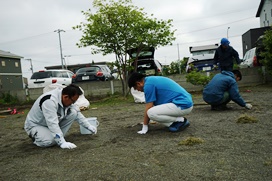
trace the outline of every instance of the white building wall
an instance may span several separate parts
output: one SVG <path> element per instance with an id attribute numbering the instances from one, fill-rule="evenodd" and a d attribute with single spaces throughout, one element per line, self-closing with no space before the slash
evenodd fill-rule
<path id="1" fill-rule="evenodd" d="M 272 0 L 265 0 L 263 7 L 260 14 L 260 27 L 264 27 L 271 26 L 272 24 Z"/>

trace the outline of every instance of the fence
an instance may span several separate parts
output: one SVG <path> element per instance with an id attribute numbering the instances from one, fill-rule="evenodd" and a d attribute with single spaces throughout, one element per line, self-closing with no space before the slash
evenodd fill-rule
<path id="1" fill-rule="evenodd" d="M 78 84 L 84 91 L 85 96 L 103 96 L 112 94 L 116 92 L 122 93 L 122 84 L 120 80 L 114 80 L 112 81 L 104 81 L 106 82 L 97 81 L 81 83 Z M 263 71 L 261 67 L 253 67 L 255 68 L 251 68 L 241 69 L 241 71 L 243 76 L 242 80 L 238 82 L 238 86 L 240 87 L 251 86 L 265 83 L 266 82 L 272 82 L 272 77 L 270 76 L 265 76 L 265 79 L 262 73 Z M 37 99 L 42 93 L 43 92 L 43 88 L 38 88 L 36 89 L 28 89 L 13 91 L 3 91 L 0 93 L 8 93 L 12 95 L 12 96 L 16 96 L 20 101 L 33 100 Z M 185 74 L 174 74 L 176 75 L 167 76 L 170 78 L 174 80 L 188 91 L 190 92 L 193 91 L 201 91 L 203 87 L 201 86 L 197 86 L 193 85 L 190 83 L 186 82 Z"/>

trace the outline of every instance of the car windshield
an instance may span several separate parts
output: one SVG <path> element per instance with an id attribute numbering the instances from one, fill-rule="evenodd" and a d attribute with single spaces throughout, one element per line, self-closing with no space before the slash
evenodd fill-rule
<path id="1" fill-rule="evenodd" d="M 31 79 L 43 79 L 48 78 L 52 76 L 52 72 L 50 71 L 46 71 L 44 72 L 35 72 L 31 77 Z"/>
<path id="2" fill-rule="evenodd" d="M 139 53 L 138 57 L 143 57 L 144 55 L 144 57 L 147 56 L 151 56 L 152 54 L 152 52 L 150 51 L 143 51 Z M 137 52 L 133 53 L 130 55 L 134 58 L 136 58 L 137 56 Z"/>
<path id="3" fill-rule="evenodd" d="M 196 55 L 209 54 L 214 54 L 215 52 L 215 50 L 204 50 L 206 51 L 202 51 L 192 52 L 193 57 L 194 56 Z"/>
<path id="4" fill-rule="evenodd" d="M 97 72 L 99 69 L 99 67 L 85 67 L 87 68 L 82 68 L 77 71 L 77 73 L 90 72 Z"/>

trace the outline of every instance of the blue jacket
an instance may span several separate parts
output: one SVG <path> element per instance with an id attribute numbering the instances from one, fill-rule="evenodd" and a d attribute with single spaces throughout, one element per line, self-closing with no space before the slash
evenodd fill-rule
<path id="1" fill-rule="evenodd" d="M 233 73 L 229 71 L 223 71 L 220 73 L 216 74 L 210 82 L 204 87 L 203 94 L 203 100 L 208 103 L 211 104 L 219 104 L 220 102 L 223 98 L 224 92 L 228 92 L 230 96 L 230 99 L 239 105 L 243 107 L 245 107 L 245 103 L 246 104 L 242 97 L 240 96 L 237 83 L 235 79 L 235 77 Z"/>
<path id="2" fill-rule="evenodd" d="M 233 69 L 233 59 L 235 59 L 237 63 L 238 64 L 242 63 L 241 62 L 239 58 L 239 55 L 237 51 L 233 49 L 234 48 L 230 46 L 229 45 L 227 49 L 223 49 L 222 46 L 221 44 L 216 50 L 214 57 L 214 63 L 216 66 L 218 62 L 221 69 L 222 70 L 232 71 Z"/>

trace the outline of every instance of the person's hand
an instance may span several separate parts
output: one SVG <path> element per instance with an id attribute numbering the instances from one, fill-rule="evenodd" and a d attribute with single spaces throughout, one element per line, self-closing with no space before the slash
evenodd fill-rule
<path id="1" fill-rule="evenodd" d="M 143 124 L 142 130 L 137 132 L 139 134 L 146 134 L 148 130 L 148 125 L 145 125 Z"/>
<path id="2" fill-rule="evenodd" d="M 74 144 L 69 142 L 65 142 L 63 143 L 59 146 L 63 149 L 72 149 L 78 147 Z"/>
<path id="3" fill-rule="evenodd" d="M 252 105 L 248 103 L 245 105 L 246 110 L 247 109 L 251 109 L 252 107 Z"/>
<path id="4" fill-rule="evenodd" d="M 88 130 L 89 130 L 94 134 L 98 133 L 97 132 L 97 128 L 92 125 L 91 124 L 88 128 Z"/>

